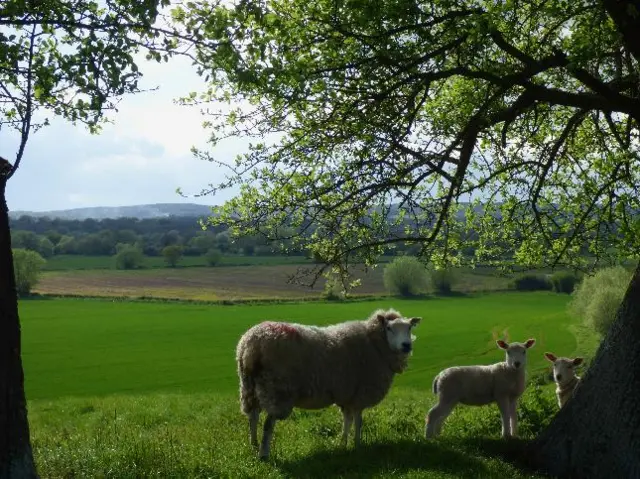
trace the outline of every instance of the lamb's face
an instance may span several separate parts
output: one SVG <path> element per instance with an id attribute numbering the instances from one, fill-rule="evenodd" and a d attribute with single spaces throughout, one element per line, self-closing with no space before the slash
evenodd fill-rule
<path id="1" fill-rule="evenodd" d="M 412 351 L 412 343 L 415 339 L 415 336 L 411 332 L 414 327 L 418 325 L 421 320 L 420 316 L 411 318 L 399 318 L 391 320 L 385 318 L 383 321 L 385 326 L 386 335 L 389 346 L 394 351 L 400 352 L 408 354 Z"/>
<path id="2" fill-rule="evenodd" d="M 506 351 L 506 360 L 508 367 L 516 369 L 525 368 L 527 356 L 526 354 L 528 349 L 532 347 L 535 343 L 535 339 L 529 339 L 524 343 L 515 342 L 511 343 L 506 343 L 505 341 L 499 340 L 496 342 L 498 347 Z"/>
<path id="3" fill-rule="evenodd" d="M 563 357 L 556 357 L 553 353 L 545 353 L 545 358 L 553 364 L 553 373 L 554 381 L 561 387 L 571 381 L 576 376 L 575 367 L 583 363 L 583 358 L 579 357 L 574 359 Z"/>

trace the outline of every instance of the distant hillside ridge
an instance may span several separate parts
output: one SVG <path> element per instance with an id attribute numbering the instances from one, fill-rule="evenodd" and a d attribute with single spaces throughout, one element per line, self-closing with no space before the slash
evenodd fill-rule
<path id="1" fill-rule="evenodd" d="M 191 203 L 159 203 L 157 204 L 134 205 L 126 206 L 110 207 L 106 206 L 98 207 L 89 207 L 47 211 L 38 212 L 26 211 L 10 211 L 10 217 L 18 218 L 22 216 L 58 218 L 62 219 L 75 220 L 94 219 L 98 220 L 127 217 L 132 218 L 145 219 L 176 216 L 177 217 L 206 217 L 211 215 L 211 206 Z"/>

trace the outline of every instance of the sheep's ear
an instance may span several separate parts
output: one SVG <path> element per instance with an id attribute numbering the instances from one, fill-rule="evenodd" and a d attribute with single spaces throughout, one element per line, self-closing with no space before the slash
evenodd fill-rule
<path id="1" fill-rule="evenodd" d="M 414 327 L 418 325 L 422 319 L 421 317 L 413 317 L 409 319 L 409 321 L 412 327 Z"/>
<path id="2" fill-rule="evenodd" d="M 505 341 L 501 340 L 497 340 L 496 343 L 498 347 L 505 350 L 508 349 L 509 345 Z"/>
<path id="3" fill-rule="evenodd" d="M 377 320 L 383 325 L 386 325 L 387 321 L 387 319 L 385 315 L 381 313 L 380 312 L 377 316 Z"/>
<path id="4" fill-rule="evenodd" d="M 576 357 L 573 361 L 573 365 L 576 366 L 577 366 L 583 363 L 583 358 L 581 357 Z"/>
<path id="5" fill-rule="evenodd" d="M 549 352 L 545 352 L 544 355 L 547 360 L 551 362 L 555 362 L 557 358 L 554 354 Z"/>
<path id="6" fill-rule="evenodd" d="M 532 338 L 530 339 L 529 339 L 525 342 L 525 346 L 526 348 L 530 348 L 535 345 L 536 340 Z"/>

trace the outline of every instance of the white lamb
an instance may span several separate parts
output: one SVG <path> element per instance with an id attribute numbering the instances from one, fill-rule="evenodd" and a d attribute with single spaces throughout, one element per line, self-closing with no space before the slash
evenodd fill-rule
<path id="1" fill-rule="evenodd" d="M 414 337 L 410 331 L 421 321 L 420 317 L 404 318 L 394 310 L 377 310 L 368 320 L 347 322 L 326 327 L 319 327 L 280 322 L 263 322 L 249 329 L 240 339 L 236 351 L 240 388 L 241 411 L 249 417 L 251 445 L 258 447 L 257 430 L 261 409 L 267 412 L 259 454 L 264 460 L 269 454 L 271 441 L 276 420 L 286 419 L 295 407 L 306 409 L 320 409 L 335 404 L 341 408 L 343 416 L 343 428 L 342 443 L 346 444 L 351 425 L 355 424 L 355 444 L 359 445 L 362 425 L 362 411 L 377 404 L 386 396 L 395 375 L 406 368 Z"/>
<path id="2" fill-rule="evenodd" d="M 553 353 L 545 352 L 544 355 L 547 360 L 553 363 L 553 375 L 556 386 L 556 393 L 559 407 L 562 408 L 572 395 L 581 378 L 576 375 L 574 367 L 583 363 L 583 358 L 577 357 L 574 359 L 563 357 L 556 357 Z"/>
<path id="3" fill-rule="evenodd" d="M 500 410 L 502 418 L 502 437 L 517 436 L 517 416 L 516 412 L 517 402 L 525 389 L 526 351 L 535 344 L 535 339 L 529 339 L 524 343 L 514 342 L 509 344 L 501 340 L 496 341 L 498 347 L 506 351 L 506 360 L 492 365 L 480 365 L 451 367 L 444 370 L 435 377 L 432 388 L 434 393 L 438 395 L 438 402 L 428 413 L 426 419 L 425 436 L 429 438 L 440 434 L 444 422 L 453 409 L 458 403 L 477 406 L 484 405 L 496 402 Z"/>

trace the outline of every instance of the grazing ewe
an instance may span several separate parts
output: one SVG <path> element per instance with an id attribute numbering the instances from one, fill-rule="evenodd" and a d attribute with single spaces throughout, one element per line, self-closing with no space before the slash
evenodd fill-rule
<path id="1" fill-rule="evenodd" d="M 477 406 L 484 405 L 496 402 L 500 410 L 502 418 L 502 437 L 517 436 L 517 418 L 516 411 L 517 401 L 524 391 L 525 383 L 526 351 L 535 344 L 535 339 L 530 339 L 523 343 L 514 342 L 509 344 L 501 340 L 496 342 L 501 349 L 506 350 L 506 361 L 488 365 L 450 367 L 439 373 L 434 379 L 432 388 L 434 393 L 438 395 L 438 403 L 427 413 L 425 435 L 428 439 L 439 434 L 445 420 L 458 403 Z"/>
<path id="2" fill-rule="evenodd" d="M 343 429 L 342 442 L 345 446 L 351 426 L 355 422 L 355 445 L 360 443 L 363 410 L 377 404 L 386 396 L 395 374 L 405 370 L 415 337 L 410 332 L 420 321 L 420 317 L 404 318 L 395 310 L 377 310 L 365 321 L 351 321 L 325 327 L 319 327 L 280 322 L 263 322 L 251 328 L 241 337 L 236 350 L 236 357 L 240 382 L 241 411 L 249 417 L 250 441 L 254 447 L 258 447 L 257 430 L 261 409 L 267 412 L 259 454 L 264 460 L 268 457 L 276 419 L 286 419 L 295 407 L 306 409 L 321 409 L 336 403 L 343 413 Z"/>
<path id="3" fill-rule="evenodd" d="M 577 366 L 583 363 L 583 358 L 577 357 L 574 359 L 563 357 L 556 357 L 553 353 L 545 352 L 544 355 L 547 360 L 553 363 L 553 376 L 557 386 L 556 393 L 559 407 L 562 408 L 571 396 L 580 381 L 580 377 L 575 374 L 574 366 Z"/>

